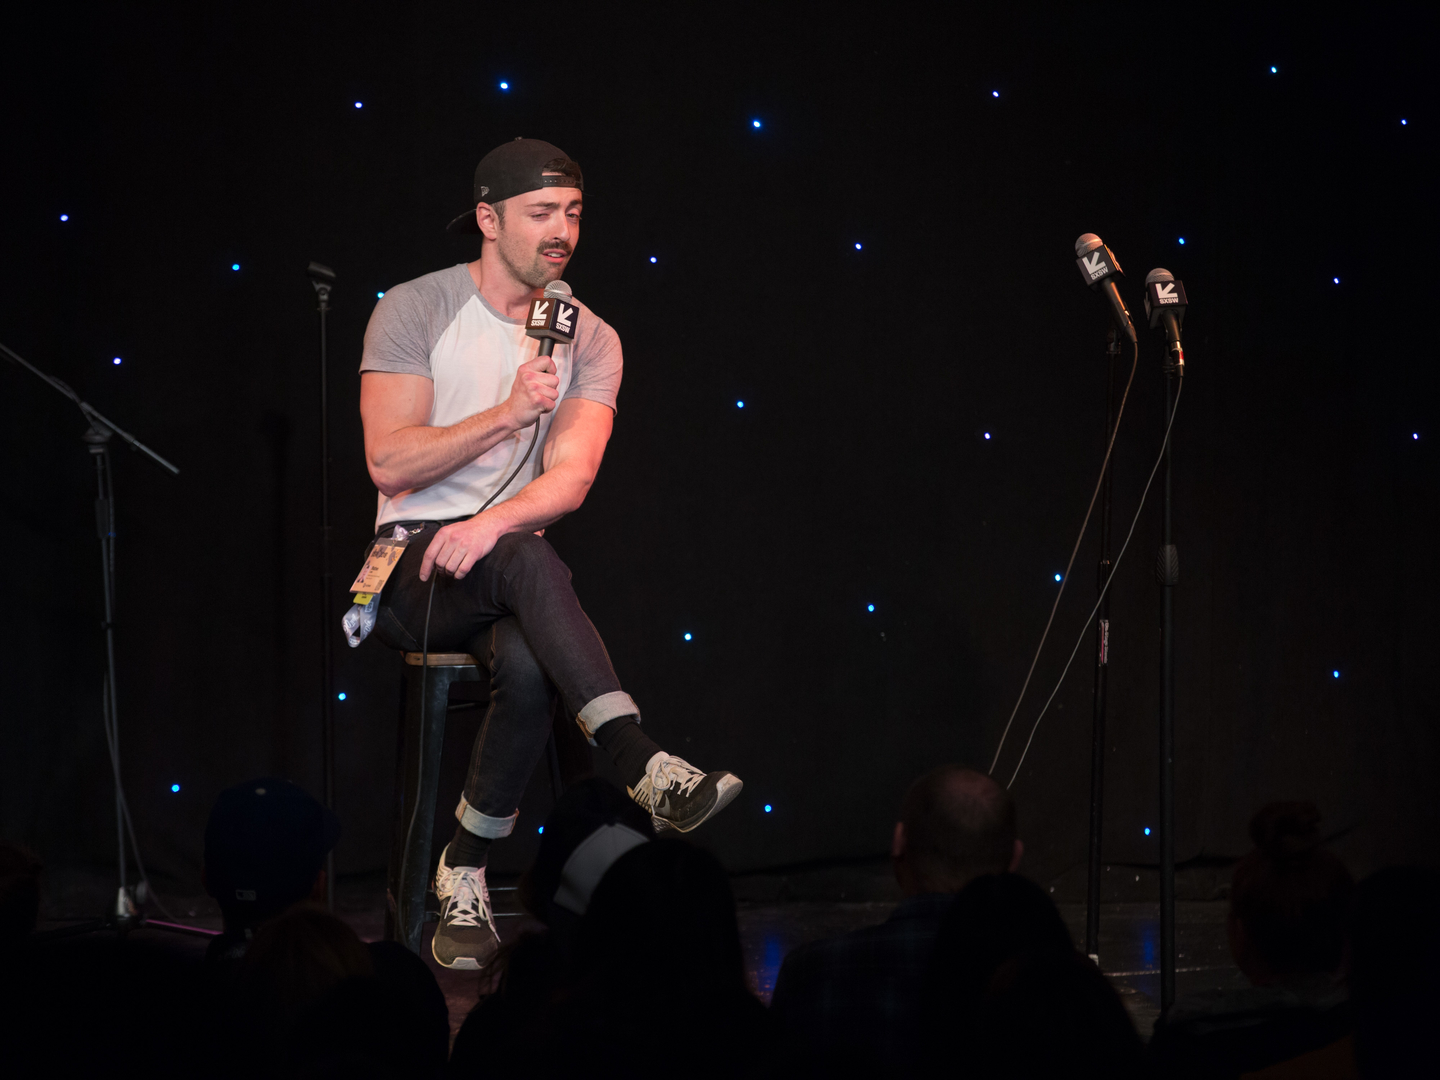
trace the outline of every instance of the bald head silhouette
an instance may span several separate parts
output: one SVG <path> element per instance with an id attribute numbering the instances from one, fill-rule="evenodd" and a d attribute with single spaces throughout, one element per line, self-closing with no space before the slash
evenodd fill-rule
<path id="1" fill-rule="evenodd" d="M 906 895 L 957 892 L 977 876 L 1016 870 L 1024 847 L 1017 837 L 1015 804 L 1006 790 L 985 773 L 949 763 L 928 771 L 912 783 L 902 801 L 900 821 L 896 823 L 892 855 L 897 879 Z"/>

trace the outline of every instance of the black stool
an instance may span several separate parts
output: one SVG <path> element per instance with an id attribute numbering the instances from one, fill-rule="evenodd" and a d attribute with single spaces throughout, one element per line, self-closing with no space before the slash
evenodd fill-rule
<path id="1" fill-rule="evenodd" d="M 487 706 L 489 698 L 488 671 L 469 653 L 428 653 L 428 669 L 422 669 L 422 652 L 407 652 L 403 654 L 403 688 L 399 728 L 392 842 L 388 872 L 385 936 L 418 953 L 427 916 L 426 897 L 434 871 L 433 840 L 448 711 L 458 708 Z M 557 706 L 546 751 L 553 794 L 557 802 L 567 786 L 592 773 L 589 746 L 573 720 L 563 715 L 563 706 Z M 424 725 L 421 720 L 423 680 Z"/>

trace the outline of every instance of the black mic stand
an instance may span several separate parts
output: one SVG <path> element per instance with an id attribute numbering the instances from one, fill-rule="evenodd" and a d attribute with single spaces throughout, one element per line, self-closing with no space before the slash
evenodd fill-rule
<path id="1" fill-rule="evenodd" d="M 330 446 L 328 431 L 327 321 L 330 294 L 336 274 L 330 268 L 312 261 L 306 270 L 317 294 L 319 321 L 320 463 L 321 580 L 322 722 L 321 743 L 324 805 L 333 811 L 335 778 L 334 658 L 333 647 L 334 630 L 331 559 L 331 530 L 329 508 L 329 480 Z M 334 856 L 333 849 L 325 854 L 327 908 L 333 912 L 335 892 Z"/>
<path id="2" fill-rule="evenodd" d="M 1092 755 L 1085 950 L 1093 962 L 1099 963 L 1099 919 L 1102 883 L 1103 792 L 1106 736 L 1107 684 L 1110 633 L 1109 610 L 1109 591 L 1105 588 L 1111 572 L 1110 546 L 1111 538 L 1113 467 L 1108 464 L 1102 483 L 1100 518 L 1100 551 L 1097 569 L 1097 590 L 1102 590 L 1096 632 L 1092 705 Z M 1105 445 L 1109 447 L 1115 424 L 1115 364 L 1120 352 L 1120 332 L 1112 322 L 1108 336 Z"/>
<path id="3" fill-rule="evenodd" d="M 1161 687 L 1159 717 L 1159 774 L 1161 1003 L 1163 1017 L 1175 1000 L 1176 941 L 1175 931 L 1174 668 L 1173 590 L 1179 581 L 1178 554 L 1172 535 L 1171 427 L 1179 380 L 1184 374 L 1171 351 L 1166 362 L 1166 439 L 1164 450 L 1163 543 L 1157 555 L 1156 572 L 1162 591 L 1161 632 Z"/>
<path id="4" fill-rule="evenodd" d="M 95 462 L 97 489 L 95 504 L 97 534 L 100 541 L 106 657 L 106 668 L 102 694 L 102 722 L 112 767 L 117 825 L 117 863 L 118 885 L 114 902 L 102 918 L 53 931 L 40 937 L 70 936 L 100 930 L 114 930 L 122 934 L 143 925 L 192 935 L 213 936 L 213 932 L 172 922 L 147 919 L 141 907 L 153 896 L 140 854 L 122 783 L 119 740 L 115 635 L 115 551 L 116 529 L 114 488 L 109 443 L 114 435 L 176 476 L 179 469 L 84 401 L 63 381 L 47 374 L 1 343 L 0 350 L 76 405 L 90 425 L 82 437 Z M 141 874 L 140 886 L 132 889 L 128 881 L 127 840 Z"/>

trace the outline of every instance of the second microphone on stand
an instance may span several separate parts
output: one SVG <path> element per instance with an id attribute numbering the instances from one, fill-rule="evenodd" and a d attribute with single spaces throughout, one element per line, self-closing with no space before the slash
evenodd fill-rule
<path id="1" fill-rule="evenodd" d="M 1180 376 L 1184 376 L 1184 356 L 1181 341 L 1181 333 L 1187 301 L 1183 285 L 1167 269 L 1155 268 L 1146 276 L 1145 309 L 1149 325 L 1152 329 L 1163 325 L 1167 336 L 1168 364 Z"/>

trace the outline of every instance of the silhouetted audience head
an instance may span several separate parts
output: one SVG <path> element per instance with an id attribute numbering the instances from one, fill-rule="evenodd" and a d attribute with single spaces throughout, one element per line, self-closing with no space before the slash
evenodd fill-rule
<path id="1" fill-rule="evenodd" d="M 0 962 L 0 1048 L 0 1073 L 8 1078 L 44 1075 L 175 1077 L 196 1076 L 197 1055 L 204 1051 L 207 998 L 203 995 L 190 942 L 143 930 L 122 936 L 106 931 L 52 939 L 36 936 L 6 952 Z"/>
<path id="2" fill-rule="evenodd" d="M 244 987 L 283 1024 L 288 1024 L 317 1003 L 329 991 L 348 978 L 373 978 L 376 972 L 369 952 L 351 927 L 337 917 L 317 907 L 304 904 L 268 921 L 255 935 L 241 968 Z"/>
<path id="3" fill-rule="evenodd" d="M 298 902 L 323 891 L 323 864 L 340 834 L 340 823 L 334 814 L 297 785 L 275 777 L 262 777 L 230 787 L 220 794 L 210 814 L 204 837 L 204 877 L 206 889 L 223 911 L 227 931 L 254 928 Z"/>
<path id="4" fill-rule="evenodd" d="M 1435 913 L 1436 898 L 1440 895 L 1440 872 L 1432 868 L 1396 867 L 1376 872 L 1357 886 L 1353 905 L 1348 983 L 1356 1018 L 1355 1053 L 1360 1074 L 1369 1078 L 1415 1075 L 1416 1064 L 1434 1058 L 1432 1022 L 1440 1010 L 1440 922 Z"/>
<path id="5" fill-rule="evenodd" d="M 1003 873 L 1017 868 L 1023 848 L 1017 837 L 1015 805 L 1008 792 L 991 777 L 972 769 L 949 763 L 928 771 L 912 783 L 903 798 L 900 819 L 895 829 L 892 853 L 897 879 L 906 893 L 957 892 L 978 875 Z"/>
<path id="6" fill-rule="evenodd" d="M 1040 887 L 1017 875 L 1007 873 L 977 877 L 959 893 L 941 924 L 926 982 L 924 1008 L 932 1066 L 954 1056 L 967 1076 L 1128 1076 L 1137 1072 L 1143 1048 L 1119 996 L 1089 960 L 1078 954 L 1056 906 Z"/>
<path id="7" fill-rule="evenodd" d="M 1276 802 L 1263 807 L 1251 820 L 1249 832 L 1255 847 L 1238 865 L 1233 876 L 1229 924 L 1231 950 L 1238 967 L 1254 985 L 1270 985 L 1292 978 L 1334 973 L 1341 967 L 1354 886 L 1353 879 L 1340 859 L 1321 845 L 1319 812 L 1311 802 Z"/>
<path id="8" fill-rule="evenodd" d="M 713 855 L 676 838 L 638 844 L 614 861 L 593 891 L 576 936 L 572 974 L 526 1042 L 533 1059 L 526 1073 L 537 1076 L 623 1075 L 659 1064 L 695 1078 L 768 1076 L 776 1059 L 773 1021 L 747 987 L 733 896 L 727 874 Z"/>
<path id="9" fill-rule="evenodd" d="M 35 930 L 39 911 L 41 862 L 22 846 L 5 843 L 0 845 L 0 950 L 16 945 L 26 940 Z"/>
<path id="10" fill-rule="evenodd" d="M 1002 962 L 991 977 L 979 1001 L 973 1024 L 976 1065 L 969 1075 L 1016 1077 L 1050 1076 L 1116 1078 L 1138 1075 L 1143 1059 L 1143 1045 L 1117 992 L 1090 959 L 1073 950 L 1029 952 Z"/>
<path id="11" fill-rule="evenodd" d="M 1067 954 L 1075 951 L 1070 934 L 1053 902 L 1039 886 L 1020 876 L 1006 873 L 977 877 L 959 893 L 943 920 L 936 940 L 927 986 L 927 1000 L 952 1016 L 972 1016 L 996 971 L 1009 959 L 1032 954 Z"/>
<path id="12" fill-rule="evenodd" d="M 344 921 L 316 906 L 300 905 L 266 922 L 256 933 L 242 963 L 235 987 L 238 1025 L 248 1034 L 250 1059 L 244 1072 L 313 1078 L 367 1076 L 434 1077 L 443 1067 L 448 1052 L 448 1021 L 444 997 L 422 961 L 395 942 L 367 947 Z"/>
<path id="13" fill-rule="evenodd" d="M 579 933 L 576 961 L 580 973 L 610 984 L 632 986 L 637 991 L 654 985 L 656 956 L 683 957 L 687 996 L 746 990 L 744 970 L 733 895 L 726 872 L 714 856 L 679 839 L 662 839 L 635 848 L 616 860 L 595 889 Z"/>
<path id="14" fill-rule="evenodd" d="M 1276 1069 L 1284 1076 L 1353 1075 L 1352 1012 L 1338 977 L 1343 963 L 1354 883 L 1340 859 L 1321 846 L 1318 810 L 1307 802 L 1275 802 L 1260 809 L 1249 823 L 1255 848 L 1240 861 L 1234 872 L 1227 925 L 1231 955 L 1251 986 L 1197 990 L 1178 999 L 1158 1021 L 1146 1051 L 1155 1075 L 1206 1080 Z"/>

